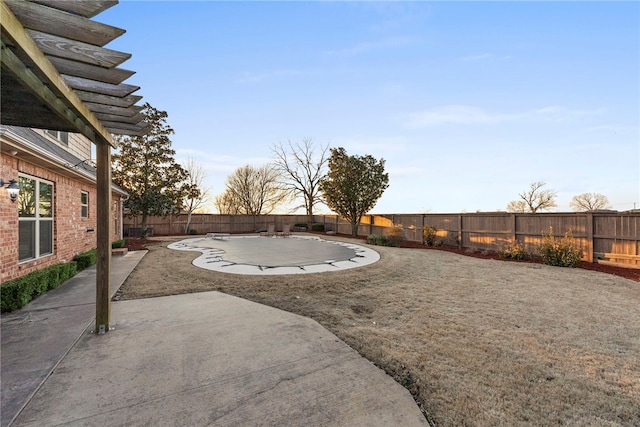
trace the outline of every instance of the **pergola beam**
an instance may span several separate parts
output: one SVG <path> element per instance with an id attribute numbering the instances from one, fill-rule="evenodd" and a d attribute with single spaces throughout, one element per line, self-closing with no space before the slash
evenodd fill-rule
<path id="1" fill-rule="evenodd" d="M 96 139 L 93 129 L 89 126 L 55 94 L 8 48 L 3 41 L 1 47 L 1 56 L 2 66 L 13 74 L 13 77 L 40 99 L 40 101 L 48 107 L 81 133 L 92 141 Z"/>
<path id="2" fill-rule="evenodd" d="M 25 65 L 22 60 L 15 55 L 10 59 L 13 66 L 12 73 L 22 84 L 27 83 L 28 87 L 35 88 L 36 83 L 33 79 L 34 75 L 42 87 L 46 85 L 50 94 L 46 94 L 41 88 L 33 92 L 42 99 L 43 103 L 47 105 L 60 116 L 62 120 L 69 121 L 68 111 L 61 111 L 59 104 L 52 99 L 51 94 L 61 101 L 76 118 L 83 122 L 80 132 L 96 144 L 103 143 L 113 146 L 113 141 L 109 133 L 67 85 L 57 70 L 45 56 L 28 34 L 22 25 L 9 9 L 3 0 L 0 4 L 0 20 L 2 32 L 2 65 L 9 67 L 9 60 L 5 60 L 5 55 L 11 51 L 5 46 L 9 43 L 16 46 L 17 50 L 25 53 L 30 63 Z M 15 62 L 16 58 L 22 66 Z M 76 127 L 78 125 L 71 121 Z M 88 132 L 89 128 L 93 134 Z M 18 71 L 17 75 L 13 70 Z"/>

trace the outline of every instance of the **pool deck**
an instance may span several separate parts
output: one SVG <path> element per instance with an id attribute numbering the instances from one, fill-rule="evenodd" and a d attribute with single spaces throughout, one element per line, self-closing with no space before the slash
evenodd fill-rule
<path id="1" fill-rule="evenodd" d="M 103 336 L 92 333 L 95 311 L 95 267 L 91 267 L 18 311 L 2 315 L 0 326 L 2 342 L 2 408 L 1 426 L 50 426 L 54 425 L 87 426 L 121 425 L 128 426 L 428 426 L 427 422 L 407 390 L 313 320 L 218 292 L 212 292 L 113 302 L 111 327 L 115 328 Z M 112 295 L 147 252 L 139 251 L 112 258 Z"/>

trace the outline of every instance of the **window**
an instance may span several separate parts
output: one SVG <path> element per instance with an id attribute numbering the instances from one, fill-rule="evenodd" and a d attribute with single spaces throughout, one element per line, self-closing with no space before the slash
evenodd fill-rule
<path id="1" fill-rule="evenodd" d="M 89 216 L 89 193 L 84 191 L 81 191 L 81 217 L 84 218 L 88 218 Z"/>
<path id="2" fill-rule="evenodd" d="M 53 254 L 53 183 L 36 178 L 22 175 L 19 178 L 20 191 L 18 199 L 19 205 L 19 261 L 26 261 Z"/>
<path id="3" fill-rule="evenodd" d="M 113 209 L 112 209 L 114 221 L 114 233 L 119 237 L 123 236 L 120 232 L 119 223 L 119 217 L 121 213 L 119 211 L 120 202 L 118 201 L 113 201 Z"/>
<path id="4" fill-rule="evenodd" d="M 68 132 L 64 131 L 45 130 L 47 131 L 45 132 L 57 139 L 65 145 L 68 145 Z"/>

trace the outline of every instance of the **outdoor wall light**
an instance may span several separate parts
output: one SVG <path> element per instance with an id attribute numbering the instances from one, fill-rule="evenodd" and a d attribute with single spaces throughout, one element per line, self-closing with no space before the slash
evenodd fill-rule
<path id="1" fill-rule="evenodd" d="M 18 182 L 15 180 L 11 180 L 8 182 L 3 181 L 5 180 L 0 179 L 0 187 L 5 187 L 6 185 L 11 201 L 12 202 L 16 202 L 20 190 Z"/>

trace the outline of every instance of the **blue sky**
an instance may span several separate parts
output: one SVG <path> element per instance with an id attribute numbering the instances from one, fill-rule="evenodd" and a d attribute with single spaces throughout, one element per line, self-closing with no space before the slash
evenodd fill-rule
<path id="1" fill-rule="evenodd" d="M 568 211 L 572 196 L 590 191 L 606 195 L 614 209 L 625 210 L 640 206 L 640 4 L 636 2 L 292 2 L 122 1 L 93 19 L 125 29 L 126 33 L 106 47 L 134 54 L 122 67 L 138 72 L 126 82 L 138 85 L 144 101 L 168 113 L 168 123 L 176 132 L 172 139 L 179 163 L 192 156 L 207 172 L 207 185 L 214 196 L 223 192 L 226 177 L 243 164 L 264 165 L 272 159 L 272 145 L 312 138 L 316 143 L 345 148 L 348 153 L 384 158 L 391 183 L 372 213 L 466 212 L 502 210 L 534 181 L 543 181 L 558 194 L 556 211 Z"/>

